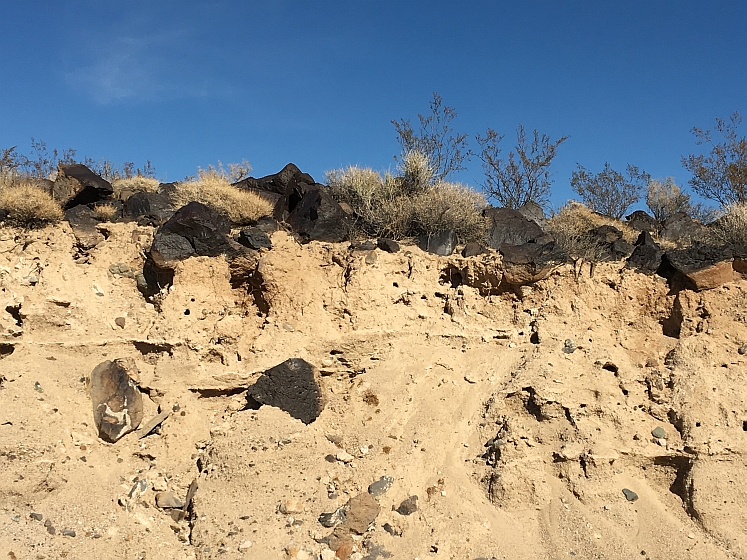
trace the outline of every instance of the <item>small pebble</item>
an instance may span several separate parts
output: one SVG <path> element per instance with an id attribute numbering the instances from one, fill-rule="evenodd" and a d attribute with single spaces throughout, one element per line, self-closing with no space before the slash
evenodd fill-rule
<path id="1" fill-rule="evenodd" d="M 658 426 L 659 427 L 654 428 L 651 433 L 653 437 L 658 439 L 661 438 L 665 438 L 666 436 L 666 432 L 662 427 Z"/>
<path id="2" fill-rule="evenodd" d="M 76 532 L 74 530 L 70 529 L 65 529 L 62 531 L 62 535 L 65 536 L 70 537 L 74 537 L 76 536 Z"/>
<path id="3" fill-rule="evenodd" d="M 238 550 L 243 553 L 252 547 L 252 542 L 248 540 L 245 540 L 239 544 Z"/>
<path id="4" fill-rule="evenodd" d="M 350 454 L 344 451 L 340 451 L 335 455 L 336 460 L 345 463 L 349 463 L 353 461 L 354 457 Z"/>
<path id="5" fill-rule="evenodd" d="M 39 513 L 32 512 L 29 517 L 37 521 L 42 521 L 43 519 L 43 515 Z"/>
<path id="6" fill-rule="evenodd" d="M 396 509 L 393 507 L 400 515 L 408 516 L 416 512 L 418 508 L 417 504 L 418 496 L 414 495 L 408 498 L 401 503 Z"/>
<path id="7" fill-rule="evenodd" d="M 626 499 L 631 502 L 636 502 L 634 501 L 638 500 L 638 495 L 633 491 L 629 489 L 625 488 L 622 491 Z"/>
<path id="8" fill-rule="evenodd" d="M 380 479 L 370 484 L 368 488 L 368 493 L 374 496 L 378 496 L 382 495 L 388 491 L 392 484 L 394 480 L 391 476 L 382 476 Z"/>
<path id="9" fill-rule="evenodd" d="M 738 348 L 738 352 L 740 355 L 744 355 L 747 354 L 747 344 L 743 344 Z"/>

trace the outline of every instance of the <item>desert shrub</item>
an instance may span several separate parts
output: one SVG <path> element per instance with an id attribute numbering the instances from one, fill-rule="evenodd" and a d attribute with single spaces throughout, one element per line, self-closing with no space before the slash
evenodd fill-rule
<path id="1" fill-rule="evenodd" d="M 211 166 L 206 170 L 199 169 L 197 179 L 183 182 L 177 184 L 170 195 L 173 203 L 178 206 L 183 206 L 194 200 L 212 208 L 236 224 L 243 225 L 251 223 L 260 217 L 271 214 L 274 206 L 268 201 L 253 192 L 243 190 L 232 185 L 230 180 L 242 174 L 247 173 L 246 167 L 227 171 L 220 164 L 218 168 Z"/>
<path id="2" fill-rule="evenodd" d="M 723 244 L 733 244 L 747 246 L 747 203 L 734 203 L 726 208 L 723 216 L 722 216 L 711 225 L 711 234 L 716 242 Z"/>
<path id="3" fill-rule="evenodd" d="M 64 215 L 60 206 L 45 189 L 26 181 L 20 181 L 4 186 L 0 190 L 0 209 L 8 212 L 8 222 L 21 227 L 39 227 L 60 221 Z"/>
<path id="4" fill-rule="evenodd" d="M 618 220 L 623 216 L 628 208 L 639 200 L 644 187 L 649 183 L 650 177 L 645 171 L 640 170 L 635 166 L 627 165 L 626 170 L 627 177 L 611 168 L 609 163 L 605 163 L 603 170 L 595 174 L 590 172 L 579 163 L 576 170 L 572 172 L 571 187 L 582 199 L 585 205 L 595 211 Z"/>
<path id="5" fill-rule="evenodd" d="M 100 221 L 111 221 L 116 215 L 119 209 L 114 205 L 110 203 L 99 203 L 94 205 L 93 209 L 93 213 L 94 217 Z"/>
<path id="6" fill-rule="evenodd" d="M 690 213 L 691 206 L 690 201 L 690 196 L 682 191 L 676 184 L 673 177 L 668 177 L 663 181 L 654 179 L 650 180 L 646 188 L 646 203 L 652 214 L 661 224 L 668 218 L 678 212 L 685 212 Z"/>
<path id="7" fill-rule="evenodd" d="M 112 179 L 111 184 L 116 198 L 120 198 L 125 193 L 150 192 L 156 192 L 160 184 L 159 180 L 152 177 L 140 176 L 135 176 L 127 178 Z"/>
<path id="8" fill-rule="evenodd" d="M 695 192 L 704 198 L 717 201 L 723 206 L 747 201 L 747 137 L 738 135 L 737 130 L 743 118 L 735 111 L 728 120 L 717 117 L 715 131 L 721 138 L 720 142 L 714 142 L 714 131 L 697 128 L 692 129 L 697 145 L 710 145 L 709 155 L 699 154 L 692 154 L 682 158 L 683 166 L 694 175 L 689 182 Z"/>
<path id="9" fill-rule="evenodd" d="M 570 137 L 564 136 L 553 142 L 547 134 L 541 134 L 535 129 L 532 136 L 532 141 L 528 143 L 525 128 L 520 124 L 517 129 L 517 142 L 513 151 L 509 152 L 508 157 L 504 159 L 501 155 L 500 143 L 504 137 L 488 127 L 485 137 L 478 135 L 476 139 L 481 148 L 478 156 L 483 163 L 482 167 L 485 175 L 484 189 L 488 196 L 496 200 L 500 206 L 515 209 L 532 202 L 544 207 L 548 204 L 552 184 L 550 166 L 557 153 L 558 147 Z"/>
<path id="10" fill-rule="evenodd" d="M 330 194 L 338 201 L 348 204 L 354 211 L 353 236 L 390 237 L 396 239 L 410 238 L 447 230 L 454 230 L 463 242 L 484 239 L 486 224 L 481 212 L 486 205 L 483 195 L 465 186 L 441 181 L 431 182 L 429 160 L 416 152 L 410 152 L 403 157 L 399 168 L 400 174 L 396 176 L 388 173 L 383 175 L 369 168 L 351 167 L 326 172 L 326 180 Z"/>
<path id="11" fill-rule="evenodd" d="M 414 152 L 422 154 L 429 160 L 433 170 L 432 178 L 433 182 L 446 180 L 450 174 L 465 169 L 464 162 L 469 159 L 472 151 L 468 148 L 467 133 L 455 133 L 449 123 L 458 115 L 453 107 L 443 105 L 442 97 L 434 91 L 432 100 L 429 105 L 430 111 L 429 115 L 418 114 L 419 130 L 415 130 L 408 119 L 391 120 L 397 132 L 397 139 L 405 155 Z"/>

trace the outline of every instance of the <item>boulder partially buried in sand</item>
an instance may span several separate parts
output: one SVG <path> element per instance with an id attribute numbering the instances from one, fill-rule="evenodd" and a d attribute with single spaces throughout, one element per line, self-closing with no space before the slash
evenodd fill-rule
<path id="1" fill-rule="evenodd" d="M 137 375 L 137 369 L 132 359 L 119 359 L 112 361 L 105 361 L 98 365 L 91 374 L 90 383 L 90 393 L 93 405 L 94 422 L 102 439 L 113 444 L 127 434 L 137 429 L 143 418 L 143 406 L 142 397 L 131 375 Z"/>
<path id="2" fill-rule="evenodd" d="M 250 401 L 279 408 L 292 416 L 307 424 L 314 422 L 324 408 L 326 401 L 320 382 L 320 373 L 313 365 L 300 358 L 292 358 L 264 372 L 254 385 L 249 387 L 247 396 Z"/>

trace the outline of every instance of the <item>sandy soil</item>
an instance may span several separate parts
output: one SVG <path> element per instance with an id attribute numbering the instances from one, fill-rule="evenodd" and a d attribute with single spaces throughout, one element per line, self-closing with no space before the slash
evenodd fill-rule
<path id="1" fill-rule="evenodd" d="M 350 253 L 345 244 L 298 244 L 284 231 L 272 234 L 274 248 L 261 256 L 262 293 L 232 287 L 224 258 L 192 258 L 178 266 L 173 286 L 153 305 L 141 297 L 130 272 L 140 269 L 154 230 L 129 224 L 107 224 L 104 241 L 86 255 L 79 252 L 67 225 L 34 232 L 0 230 L 0 557 L 89 559 L 335 558 L 323 541 L 332 531 L 318 522 L 384 475 L 394 478 L 390 489 L 376 498 L 381 508 L 371 529 L 337 552 L 337 557 L 417 559 L 747 558 L 746 357 L 737 351 L 747 340 L 747 280 L 704 292 L 671 294 L 664 280 L 606 264 L 576 281 L 568 267 L 530 288 L 484 296 L 469 286 L 452 287 L 442 273 L 461 258 L 439 258 L 407 246 L 399 253 Z M 133 432 L 112 445 L 97 437 L 86 379 L 99 362 L 134 357 L 148 420 L 161 411 L 172 411 L 160 427 L 145 437 Z M 327 405 L 316 421 L 307 425 L 273 407 L 246 408 L 246 390 L 265 370 L 290 358 L 302 358 L 320 369 Z M 155 494 L 168 490 L 183 501 L 193 480 L 198 487 L 186 519 L 156 505 Z M 676 296 L 682 311 L 680 338 L 665 335 Z M 473 257 L 473 266 L 499 270 L 500 256 Z M 415 494 L 418 510 L 406 516 L 393 509 Z M 635 491 L 638 500 L 628 501 L 622 489 Z"/>

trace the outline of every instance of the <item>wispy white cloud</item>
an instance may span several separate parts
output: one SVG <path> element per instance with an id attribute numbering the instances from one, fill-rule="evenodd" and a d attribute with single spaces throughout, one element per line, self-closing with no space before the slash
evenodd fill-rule
<path id="1" fill-rule="evenodd" d="M 84 61 L 65 72 L 65 80 L 68 86 L 90 97 L 99 104 L 108 104 L 127 100 L 138 101 L 152 101 L 188 97 L 207 97 L 224 93 L 227 88 L 216 83 L 193 80 L 189 69 L 188 56 L 178 47 L 186 42 L 185 32 L 135 37 L 119 37 L 101 50 L 90 52 Z"/>

